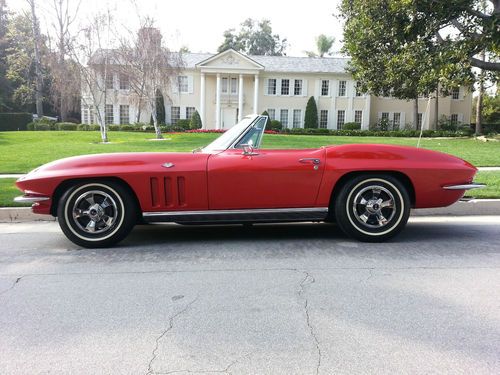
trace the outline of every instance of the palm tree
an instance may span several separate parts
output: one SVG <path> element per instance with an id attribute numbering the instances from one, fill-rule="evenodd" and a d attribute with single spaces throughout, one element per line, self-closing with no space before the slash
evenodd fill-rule
<path id="1" fill-rule="evenodd" d="M 316 38 L 316 42 L 317 52 L 311 51 L 304 51 L 307 55 L 309 57 L 324 57 L 325 54 L 329 54 L 335 40 L 335 38 L 333 37 L 329 37 L 323 34 L 321 34 Z"/>

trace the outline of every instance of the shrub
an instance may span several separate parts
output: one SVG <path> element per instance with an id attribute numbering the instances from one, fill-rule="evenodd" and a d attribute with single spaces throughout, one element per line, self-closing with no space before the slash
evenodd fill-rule
<path id="1" fill-rule="evenodd" d="M 41 123 L 35 122 L 34 126 L 34 130 L 39 131 L 48 131 L 53 130 L 53 126 L 50 124 L 45 123 Z"/>
<path id="2" fill-rule="evenodd" d="M 0 113 L 0 131 L 10 131 L 23 130 L 27 130 L 27 126 L 32 120 L 32 115 L 28 113 Z"/>
<path id="3" fill-rule="evenodd" d="M 313 96 L 311 96 L 308 101 L 306 107 L 304 121 L 304 128 L 318 128 L 318 112 L 316 102 Z"/>
<path id="4" fill-rule="evenodd" d="M 270 118 L 269 114 L 266 110 L 264 111 L 263 111 L 261 115 L 264 116 L 268 116 L 266 117 Z"/>
<path id="5" fill-rule="evenodd" d="M 202 122 L 201 118 L 197 110 L 195 110 L 191 118 L 190 123 L 190 129 L 201 129 L 203 125 Z"/>
<path id="6" fill-rule="evenodd" d="M 78 124 L 67 122 L 62 122 L 60 123 L 56 123 L 55 126 L 55 130 L 64 131 L 76 131 L 78 127 Z"/>
<path id="7" fill-rule="evenodd" d="M 500 123 L 491 123 L 489 124 L 482 124 L 482 127 L 483 133 L 488 134 L 500 134 Z"/>
<path id="8" fill-rule="evenodd" d="M 120 129 L 120 125 L 110 124 L 108 125 L 107 126 L 107 130 L 110 131 L 119 131 Z"/>
<path id="9" fill-rule="evenodd" d="M 266 128 L 267 130 L 278 131 L 282 130 L 282 125 L 280 121 L 276 120 L 272 120 L 267 124 Z"/>
<path id="10" fill-rule="evenodd" d="M 347 122 L 349 123 L 345 123 L 342 128 L 345 130 L 360 130 L 361 128 L 361 124 L 356 122 Z"/>
<path id="11" fill-rule="evenodd" d="M 100 125 L 96 124 L 91 124 L 87 126 L 89 127 L 88 130 L 91 131 L 100 131 Z"/>
<path id="12" fill-rule="evenodd" d="M 130 131 L 143 130 L 133 125 L 127 124 L 123 124 L 125 125 L 120 125 L 120 131 Z"/>
<path id="13" fill-rule="evenodd" d="M 182 130 L 179 131 L 181 131 L 190 130 L 190 120 L 185 119 L 181 119 L 177 121 L 176 127 Z"/>
<path id="14" fill-rule="evenodd" d="M 78 124 L 77 126 L 77 130 L 80 131 L 88 131 L 89 129 L 89 125 L 87 124 Z"/>
<path id="15" fill-rule="evenodd" d="M 35 122 L 31 121 L 33 122 L 29 122 L 26 126 L 27 130 L 32 131 L 36 130 L 35 129 Z"/>

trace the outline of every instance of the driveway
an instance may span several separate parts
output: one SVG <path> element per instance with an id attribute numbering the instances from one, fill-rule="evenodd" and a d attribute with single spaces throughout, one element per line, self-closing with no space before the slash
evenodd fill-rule
<path id="1" fill-rule="evenodd" d="M 251 374 L 402 374 L 454 373 L 500 374 L 500 216 L 476 217 L 413 217 L 405 230 L 396 240 L 383 244 L 367 244 L 346 239 L 335 226 L 327 224 L 293 224 L 215 227 L 165 225 L 137 227 L 119 247 L 98 250 L 80 249 L 66 240 L 55 222 L 0 224 L 0 374 L 201 374 L 214 373 Z"/>

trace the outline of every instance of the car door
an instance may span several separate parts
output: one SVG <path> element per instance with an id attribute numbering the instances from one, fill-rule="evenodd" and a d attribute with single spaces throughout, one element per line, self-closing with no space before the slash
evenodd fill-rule
<path id="1" fill-rule="evenodd" d="M 325 149 L 279 150 L 255 149 L 249 154 L 238 148 L 230 148 L 228 150 L 210 155 L 207 166 L 209 209 L 291 208 L 314 207 L 325 165 Z"/>

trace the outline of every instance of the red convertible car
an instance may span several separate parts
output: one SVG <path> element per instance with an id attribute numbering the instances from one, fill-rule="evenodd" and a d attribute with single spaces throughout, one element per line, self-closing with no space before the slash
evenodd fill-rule
<path id="1" fill-rule="evenodd" d="M 454 156 L 428 150 L 390 145 L 356 144 L 323 147 L 312 149 L 259 149 L 268 117 L 253 115 L 245 118 L 206 147 L 187 153 L 121 153 L 78 156 L 55 161 L 39 167 L 18 180 L 16 184 L 25 194 L 16 201 L 33 202 L 32 212 L 56 216 L 63 232 L 72 242 L 85 247 L 104 247 L 112 245 L 126 237 L 136 223 L 153 222 L 172 222 L 180 224 L 315 221 L 334 221 L 349 236 L 364 241 L 381 241 L 389 239 L 401 231 L 407 222 L 411 208 L 425 208 L 447 206 L 459 200 L 467 189 L 482 186 L 473 183 L 476 167 Z"/>

